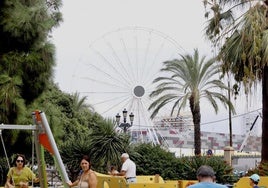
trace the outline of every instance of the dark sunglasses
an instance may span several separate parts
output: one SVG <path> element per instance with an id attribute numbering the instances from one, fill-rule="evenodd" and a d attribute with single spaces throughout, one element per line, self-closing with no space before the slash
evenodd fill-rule
<path id="1" fill-rule="evenodd" d="M 25 161 L 21 160 L 16 160 L 17 163 L 21 162 L 22 163 Z"/>

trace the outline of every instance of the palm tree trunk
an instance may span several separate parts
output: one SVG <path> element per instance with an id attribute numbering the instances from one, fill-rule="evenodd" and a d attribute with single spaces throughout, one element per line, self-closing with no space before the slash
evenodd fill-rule
<path id="1" fill-rule="evenodd" d="M 233 143 L 232 140 L 232 119 L 231 108 L 229 104 L 228 108 L 229 112 L 229 144 L 232 148 Z M 230 93 L 231 93 L 230 89 L 230 85 L 229 76 L 228 77 L 228 100 L 231 101 L 231 98 Z"/>
<path id="2" fill-rule="evenodd" d="M 195 155 L 201 155 L 201 133 L 200 126 L 201 118 L 200 109 L 200 105 L 199 101 L 194 104 L 194 97 L 191 97 L 190 100 L 190 108 L 192 113 L 194 126 L 194 149 Z"/>
<path id="3" fill-rule="evenodd" d="M 268 66 L 266 65 L 263 70 L 262 88 L 262 98 L 263 102 L 262 113 L 262 145 L 261 158 L 261 162 L 268 162 L 268 125 Z"/>

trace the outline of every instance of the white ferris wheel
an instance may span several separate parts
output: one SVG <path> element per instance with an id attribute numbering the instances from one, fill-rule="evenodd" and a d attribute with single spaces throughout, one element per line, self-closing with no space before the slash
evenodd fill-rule
<path id="1" fill-rule="evenodd" d="M 134 114 L 133 126 L 129 129 L 138 131 L 141 136 L 145 131 L 148 139 L 156 143 L 158 142 L 157 136 L 154 130 L 154 123 L 150 118 L 150 114 L 148 108 L 152 101 L 148 95 L 154 90 L 155 86 L 152 82 L 155 78 L 161 76 L 160 70 L 164 61 L 176 59 L 180 58 L 180 54 L 185 53 L 183 49 L 175 40 L 161 32 L 149 28 L 139 27 L 125 27 L 106 33 L 91 43 L 79 60 L 78 65 L 73 72 L 72 83 L 73 92 L 77 92 L 82 96 L 86 96 L 88 103 L 92 105 L 96 111 L 104 117 L 115 119 L 115 115 L 122 112 L 125 109 Z M 161 116 L 169 115 L 170 109 L 164 109 L 158 114 Z"/>

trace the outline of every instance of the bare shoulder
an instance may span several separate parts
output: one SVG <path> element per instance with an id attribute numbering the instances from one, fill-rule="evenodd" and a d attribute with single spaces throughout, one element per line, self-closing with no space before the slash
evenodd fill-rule
<path id="1" fill-rule="evenodd" d="M 89 176 L 94 177 L 96 177 L 97 176 L 95 172 L 96 171 L 90 170 L 89 175 Z"/>

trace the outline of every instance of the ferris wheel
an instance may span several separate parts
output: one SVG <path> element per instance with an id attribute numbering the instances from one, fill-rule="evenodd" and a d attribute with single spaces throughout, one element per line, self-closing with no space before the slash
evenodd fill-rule
<path id="1" fill-rule="evenodd" d="M 148 130 L 153 127 L 153 125 L 148 108 L 152 101 L 148 95 L 154 90 L 155 86 L 152 82 L 155 78 L 161 76 L 160 70 L 164 61 L 176 59 L 180 58 L 180 54 L 185 52 L 183 49 L 175 40 L 161 32 L 149 28 L 139 27 L 123 27 L 106 33 L 91 43 L 79 60 L 78 65 L 74 71 L 72 77 L 72 88 L 73 92 L 77 92 L 82 96 L 86 96 L 88 103 L 92 105 L 96 112 L 107 118 L 115 118 L 115 115 L 125 109 L 129 112 L 134 114 L 134 121 L 131 129 Z M 159 114 L 166 115 L 171 111 L 163 109 Z M 153 132 L 151 137 L 155 137 Z"/>

